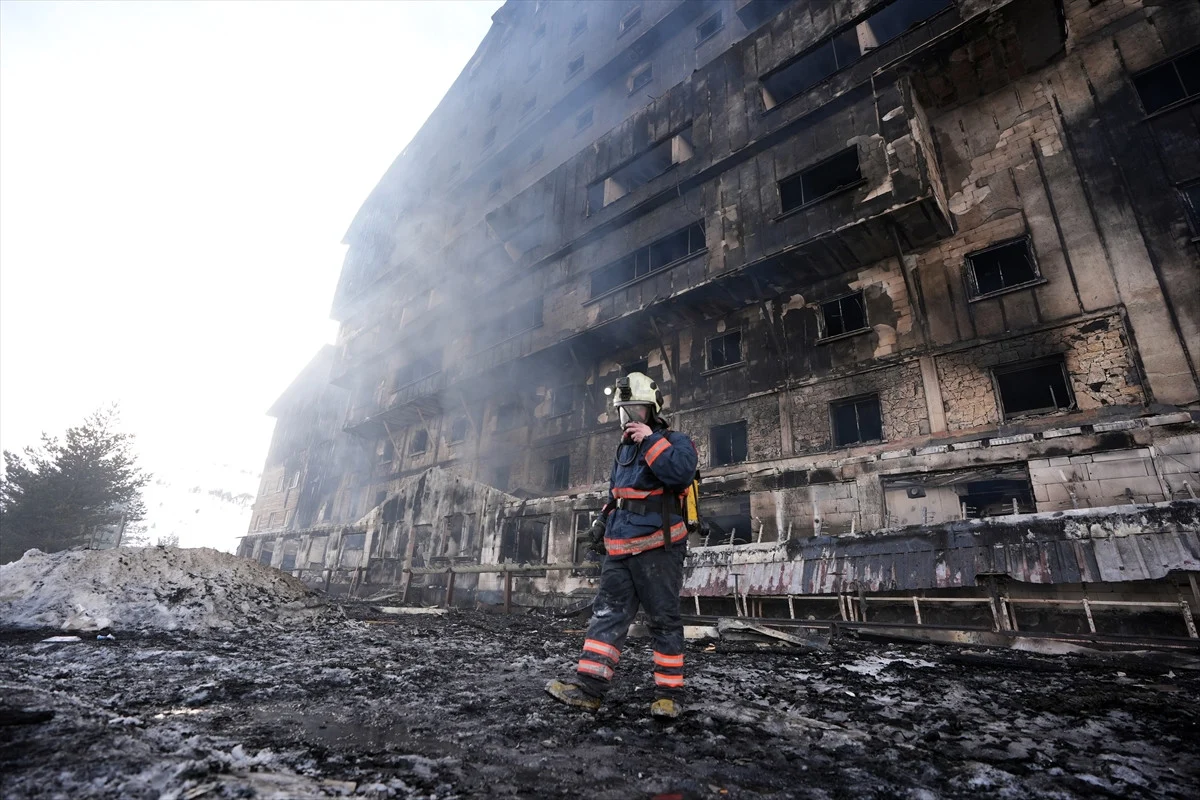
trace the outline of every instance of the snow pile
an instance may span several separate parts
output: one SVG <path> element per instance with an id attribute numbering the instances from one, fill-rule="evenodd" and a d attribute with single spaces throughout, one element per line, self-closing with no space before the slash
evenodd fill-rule
<path id="1" fill-rule="evenodd" d="M 188 549 L 155 547 L 49 553 L 31 549 L 18 561 L 0 567 L 0 627 L 33 628 L 60 628 L 64 630 L 141 629 L 182 630 L 229 629 L 269 622 L 294 622 L 316 617 L 324 603 L 300 581 L 277 570 L 209 548 Z"/>

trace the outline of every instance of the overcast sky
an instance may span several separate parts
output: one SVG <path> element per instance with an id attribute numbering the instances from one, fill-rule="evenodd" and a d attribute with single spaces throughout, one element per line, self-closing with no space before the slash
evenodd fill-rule
<path id="1" fill-rule="evenodd" d="M 340 241 L 360 203 L 435 106 L 480 43 L 501 0 L 422 2 L 40 2 L 1 0 L 0 5 L 0 446 L 13 450 L 35 442 L 41 430 L 57 434 L 99 406 L 118 400 L 126 428 L 137 435 L 147 465 L 162 475 L 189 463 L 218 462 L 260 471 L 273 423 L 264 412 L 316 350 L 336 334 L 328 313 L 344 250 Z"/>

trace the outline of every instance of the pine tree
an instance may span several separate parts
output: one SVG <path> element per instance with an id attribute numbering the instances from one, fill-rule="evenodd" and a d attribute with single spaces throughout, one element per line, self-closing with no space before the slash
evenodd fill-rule
<path id="1" fill-rule="evenodd" d="M 80 425 L 67 430 L 62 440 L 43 434 L 40 447 L 26 447 L 22 453 L 3 451 L 4 473 L 0 478 L 0 564 L 20 557 L 29 547 L 51 552 L 88 544 L 98 526 L 140 521 L 146 514 L 140 491 L 151 477 L 136 466 L 132 435 L 117 430 L 119 415 L 115 406 L 94 412 Z"/>

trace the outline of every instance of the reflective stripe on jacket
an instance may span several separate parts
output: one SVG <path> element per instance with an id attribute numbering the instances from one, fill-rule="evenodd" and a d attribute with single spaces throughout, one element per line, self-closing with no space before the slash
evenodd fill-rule
<path id="1" fill-rule="evenodd" d="M 686 538 L 688 532 L 679 511 L 678 496 L 689 491 L 697 466 L 697 455 L 694 445 L 686 435 L 668 430 L 657 430 L 639 445 L 624 441 L 619 447 L 610 480 L 610 498 L 645 500 L 648 506 L 646 513 L 638 514 L 626 509 L 615 509 L 608 517 L 605 535 L 605 545 L 610 557 L 619 557 L 632 555 L 664 545 L 660 501 L 665 492 L 670 507 L 671 539 L 675 543 Z"/>

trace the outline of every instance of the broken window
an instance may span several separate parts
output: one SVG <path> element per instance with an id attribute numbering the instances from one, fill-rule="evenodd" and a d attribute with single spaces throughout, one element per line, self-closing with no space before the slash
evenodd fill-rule
<path id="1" fill-rule="evenodd" d="M 1037 281 L 1040 277 L 1030 249 L 1028 239 L 1021 239 L 1000 244 L 966 256 L 973 291 L 977 297 L 1027 284 Z"/>
<path id="2" fill-rule="evenodd" d="M 387 497 L 387 490 L 380 490 L 376 492 L 374 502 L 374 507 L 377 507 L 381 505 L 386 501 Z"/>
<path id="3" fill-rule="evenodd" d="M 741 330 L 728 332 L 722 335 L 709 339 L 707 344 L 708 364 L 708 369 L 713 370 L 740 363 L 743 359 L 741 347 Z"/>
<path id="4" fill-rule="evenodd" d="M 442 365 L 442 351 L 437 349 L 417 357 L 400 368 L 395 373 L 393 379 L 393 391 L 397 391 L 441 371 Z"/>
<path id="5" fill-rule="evenodd" d="M 896 476 L 882 476 L 882 481 L 888 526 L 932 525 L 954 520 L 1034 512 L 1036 508 L 1026 465 L 1021 464 L 991 465 L 971 469 Z"/>
<path id="6" fill-rule="evenodd" d="M 521 423 L 522 411 L 521 406 L 515 403 L 511 403 L 499 407 L 496 412 L 496 424 L 495 431 L 500 432 L 510 430 L 516 427 Z"/>
<path id="7" fill-rule="evenodd" d="M 469 421 L 466 416 L 461 416 L 454 419 L 451 425 L 449 435 L 448 442 L 452 444 L 463 442 L 465 439 L 468 431 Z"/>
<path id="8" fill-rule="evenodd" d="M 713 466 L 718 466 L 742 462 L 747 459 L 747 425 L 746 420 L 717 426 L 710 429 L 710 440 Z"/>
<path id="9" fill-rule="evenodd" d="M 259 563 L 270 567 L 273 557 L 273 542 L 264 542 L 260 550 L 258 558 Z"/>
<path id="10" fill-rule="evenodd" d="M 558 416 L 570 413 L 574 409 L 575 391 L 575 385 L 565 385 L 554 389 L 551 394 L 551 416 Z"/>
<path id="11" fill-rule="evenodd" d="M 553 490 L 566 490 L 570 484 L 570 464 L 569 455 L 567 455 L 548 460 L 548 489 Z"/>
<path id="12" fill-rule="evenodd" d="M 704 518 L 710 528 L 708 545 L 737 544 L 750 543 L 753 539 L 750 499 L 749 493 L 745 493 L 704 499 Z"/>
<path id="13" fill-rule="evenodd" d="M 584 55 L 580 55 L 568 62 L 566 78 L 568 80 L 580 73 L 584 67 Z"/>
<path id="14" fill-rule="evenodd" d="M 649 182 L 678 164 L 688 160 L 694 155 L 690 124 L 675 134 L 660 141 L 623 166 L 588 186 L 587 213 L 591 214 Z"/>
<path id="15" fill-rule="evenodd" d="M 698 222 L 643 247 L 619 260 L 594 271 L 591 276 L 591 296 L 595 297 L 618 287 L 639 279 L 655 271 L 665 268 L 706 249 L 704 226 L 702 222 Z"/>
<path id="16" fill-rule="evenodd" d="M 328 540 L 328 536 L 314 536 L 309 543 L 307 557 L 307 562 L 310 567 L 319 566 L 323 566 L 325 562 L 327 544 Z"/>
<path id="17" fill-rule="evenodd" d="M 646 64 L 633 72 L 630 77 L 629 90 L 631 94 L 648 85 L 653 81 L 653 68 L 652 64 Z"/>
<path id="18" fill-rule="evenodd" d="M 868 327 L 863 292 L 859 292 L 823 303 L 821 307 L 823 331 L 822 338 L 830 338 L 857 331 L 863 330 Z"/>
<path id="19" fill-rule="evenodd" d="M 361 566 L 361 560 L 365 545 L 366 533 L 351 533 L 344 536 L 342 550 L 339 565 L 344 568 L 353 568 Z"/>
<path id="20" fill-rule="evenodd" d="M 389 439 L 383 442 L 379 455 L 378 464 L 383 465 L 389 464 L 394 460 L 395 454 L 395 447 L 392 441 Z"/>
<path id="21" fill-rule="evenodd" d="M 482 144 L 483 149 L 486 149 L 494 143 L 497 133 L 497 128 L 492 126 L 485 134 Z"/>
<path id="22" fill-rule="evenodd" d="M 857 148 L 852 147 L 840 153 L 779 182 L 781 209 L 784 213 L 806 206 L 845 188 L 855 185 L 862 180 L 858 157 Z"/>
<path id="23" fill-rule="evenodd" d="M 591 126 L 593 121 L 593 109 L 589 107 L 589 108 L 579 114 L 576 119 L 576 133 L 584 130 Z"/>
<path id="24" fill-rule="evenodd" d="M 1200 94 L 1200 48 L 1191 51 L 1145 71 L 1133 77 L 1134 87 L 1147 114 L 1153 113 Z"/>
<path id="25" fill-rule="evenodd" d="M 572 559 L 573 564 L 588 565 L 572 571 L 573 576 L 594 576 L 599 574 L 599 557 L 589 551 L 590 542 L 584 534 L 590 529 L 594 515 L 599 511 L 581 511 L 574 514 L 574 529 L 575 535 Z"/>
<path id="26" fill-rule="evenodd" d="M 644 358 L 640 358 L 622 365 L 622 375 L 628 375 L 634 372 L 638 372 L 647 375 L 649 374 L 648 359 Z"/>
<path id="27" fill-rule="evenodd" d="M 1025 364 L 993 369 L 994 376 L 1004 418 L 1020 415 L 1047 413 L 1074 407 L 1074 403 L 1065 366 L 1060 358 L 1030 365 Z"/>
<path id="28" fill-rule="evenodd" d="M 543 298 L 537 298 L 478 328 L 473 336 L 478 351 L 542 325 Z"/>
<path id="29" fill-rule="evenodd" d="M 638 24 L 642 18 L 642 7 L 639 5 L 628 12 L 619 22 L 619 34 L 623 34 Z"/>
<path id="30" fill-rule="evenodd" d="M 296 568 L 296 564 L 298 545 L 295 540 L 288 540 L 284 545 L 282 558 L 279 568 L 282 571 L 288 572 L 292 571 Z"/>
<path id="31" fill-rule="evenodd" d="M 835 447 L 883 440 L 880 400 L 877 394 L 830 403 L 830 407 Z"/>
<path id="32" fill-rule="evenodd" d="M 498 490 L 507 491 L 510 481 L 511 465 L 500 465 L 495 468 L 493 479 L 493 484 Z"/>
<path id="33" fill-rule="evenodd" d="M 409 451 L 409 455 L 416 455 L 423 454 L 428 450 L 429 438 L 427 430 L 422 428 L 415 431 L 410 442 Z"/>
<path id="34" fill-rule="evenodd" d="M 717 34 L 722 29 L 723 25 L 722 13 L 718 11 L 706 19 L 696 27 L 696 34 L 697 44 L 703 43 Z"/>
<path id="35" fill-rule="evenodd" d="M 453 559 L 469 549 L 469 545 L 471 526 L 468 520 L 468 516 L 474 516 L 461 513 L 456 513 L 447 517 L 447 535 L 442 547 L 441 555 Z"/>
<path id="36" fill-rule="evenodd" d="M 856 25 L 836 33 L 797 58 L 762 79 L 762 93 L 764 108 L 768 110 L 802 93 L 839 71 L 853 64 L 866 53 L 881 46 L 951 6 L 951 0 L 895 0 Z"/>
<path id="37" fill-rule="evenodd" d="M 500 552 L 501 562 L 532 564 L 545 563 L 546 557 L 547 533 L 549 525 L 549 516 L 525 517 L 505 520 L 502 531 Z"/>

